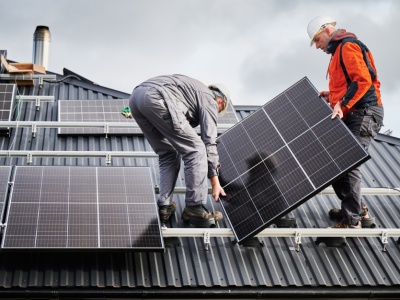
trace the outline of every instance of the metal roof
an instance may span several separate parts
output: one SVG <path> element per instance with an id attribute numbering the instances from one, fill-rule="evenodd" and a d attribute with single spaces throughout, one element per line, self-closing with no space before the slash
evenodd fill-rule
<path id="1" fill-rule="evenodd" d="M 380 238 L 363 237 L 347 238 L 348 246 L 337 248 L 316 245 L 313 238 L 303 238 L 299 253 L 295 249 L 296 245 L 293 238 L 268 237 L 258 238 L 259 243 L 251 246 L 240 246 L 233 243 L 231 238 L 211 236 L 210 247 L 206 252 L 203 238 L 189 237 L 167 240 L 165 253 L 153 252 L 108 251 L 96 252 L 5 252 L 0 252 L 0 297 L 7 298 L 133 298 L 139 297 L 156 298 L 263 298 L 274 297 L 296 298 L 303 297 L 333 298 L 337 297 L 358 298 L 397 298 L 400 292 L 400 246 L 397 242 L 397 237 L 391 237 L 384 253 Z M 58 137 L 56 128 L 40 128 L 34 138 L 30 128 L 13 128 L 10 137 L 0 137 L 0 150 L 85 151 L 153 151 L 144 136 L 74 137 Z M 105 99 L 128 98 L 128 94 L 72 78 L 56 83 L 45 82 L 41 89 L 36 85 L 32 87 L 19 87 L 19 92 L 24 95 L 54 95 L 56 101 L 52 103 L 41 103 L 39 111 L 33 102 L 22 103 L 20 121 L 57 121 L 58 99 Z M 394 137 L 379 135 L 370 148 L 371 159 L 362 166 L 363 187 L 400 187 L 400 139 Z M 332 224 L 328 217 L 328 210 L 332 207 L 340 207 L 339 199 L 331 195 L 318 195 L 291 212 L 288 217 L 296 217 L 298 227 L 319 228 Z M 364 196 L 379 228 L 400 228 L 400 197 L 396 195 Z M 64 158 L 56 157 L 33 158 L 32 165 L 59 165 L 106 166 L 105 158 Z M 158 178 L 158 163 L 156 158 L 112 158 L 111 166 L 150 166 L 156 183 Z M 176 194 L 175 201 L 179 204 L 171 226 L 180 227 L 180 214 L 184 207 L 184 195 Z M 1 165 L 26 165 L 26 157 L 1 157 Z M 258 108 L 254 106 L 236 106 L 237 115 L 241 120 Z M 212 201 L 210 195 L 208 205 L 219 211 L 219 204 Z M 177 183 L 178 188 L 185 186 L 182 172 Z M 221 220 L 218 227 L 229 228 L 228 222 Z"/>

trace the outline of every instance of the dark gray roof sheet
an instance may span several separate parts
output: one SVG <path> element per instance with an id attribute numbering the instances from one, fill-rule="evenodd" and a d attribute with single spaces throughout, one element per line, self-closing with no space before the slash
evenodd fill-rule
<path id="1" fill-rule="evenodd" d="M 181 238 L 179 243 L 167 243 L 165 253 L 141 252 L 45 252 L 0 252 L 0 295 L 10 297 L 27 297 L 75 294 L 79 298 L 90 297 L 123 297 L 125 292 L 131 295 L 162 297 L 184 295 L 204 295 L 208 292 L 215 295 L 255 295 L 260 297 L 269 292 L 275 295 L 291 295 L 295 297 L 302 295 L 317 295 L 321 298 L 335 295 L 360 296 L 372 293 L 377 296 L 394 297 L 400 290 L 400 245 L 391 236 L 385 253 L 379 238 L 348 238 L 348 246 L 339 248 L 317 246 L 312 238 L 303 238 L 300 252 L 296 252 L 293 238 L 259 238 L 263 245 L 244 247 L 233 244 L 231 238 L 211 237 L 210 249 L 205 252 L 203 238 Z M 0 137 L 0 150 L 18 150 L 153 151 L 143 136 L 77 137 L 59 137 L 56 129 L 39 129 L 35 138 L 29 128 L 13 129 L 11 137 Z M 57 99 L 102 99 L 129 98 L 127 94 L 70 78 L 61 83 L 45 83 L 43 90 L 36 87 L 20 87 L 20 93 L 26 95 L 55 95 L 55 103 L 42 103 L 38 112 L 34 103 L 22 103 L 21 120 L 57 121 Z M 373 142 L 370 151 L 372 158 L 362 166 L 363 187 L 400 187 L 400 138 L 379 135 L 377 140 Z M 296 218 L 299 227 L 314 228 L 329 226 L 328 209 L 339 206 L 338 198 L 330 195 L 318 195 L 291 212 L 288 216 Z M 400 228 L 400 196 L 364 196 L 380 228 Z M 33 158 L 33 165 L 68 165 L 99 166 L 106 165 L 103 158 L 55 158 Z M 151 166 L 155 181 L 158 177 L 158 161 L 153 158 L 112 158 L 112 166 Z M 183 195 L 176 195 L 175 201 L 179 204 L 173 221 L 173 226 L 178 226 L 184 203 Z M 26 158 L 2 157 L 1 165 L 26 165 Z M 238 116 L 241 120 L 258 107 L 236 107 Z M 209 198 L 209 205 L 216 210 L 220 206 Z M 183 173 L 176 185 L 184 186 Z M 221 220 L 219 227 L 229 227 L 225 220 Z M 329 287 L 342 288 L 333 290 Z"/>

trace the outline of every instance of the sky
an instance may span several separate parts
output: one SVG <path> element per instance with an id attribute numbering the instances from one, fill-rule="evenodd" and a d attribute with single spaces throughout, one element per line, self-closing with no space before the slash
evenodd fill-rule
<path id="1" fill-rule="evenodd" d="M 391 0 L 233 0 L 26 0 L 0 0 L 0 49 L 7 50 L 7 59 L 19 62 L 32 62 L 33 33 L 38 25 L 48 26 L 51 34 L 50 54 L 48 70 L 60 74 L 66 68 L 100 85 L 131 94 L 134 87 L 147 79 L 158 75 L 183 74 L 196 78 L 206 84 L 222 83 L 229 88 L 233 105 L 263 105 L 301 79 L 307 77 L 319 92 L 328 89 L 326 73 L 331 56 L 311 46 L 307 31 L 308 22 L 315 16 L 323 15 L 335 18 L 338 27 L 354 33 L 366 44 L 373 54 L 378 73 L 385 112 L 384 126 L 381 133 L 391 130 L 393 136 L 400 137 L 400 101 L 397 96 L 400 92 L 400 73 L 399 42 L 396 32 L 400 25 L 400 1 Z"/>

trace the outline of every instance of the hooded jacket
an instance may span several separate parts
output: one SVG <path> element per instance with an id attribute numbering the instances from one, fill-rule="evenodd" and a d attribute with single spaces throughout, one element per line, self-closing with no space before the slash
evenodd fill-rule
<path id="1" fill-rule="evenodd" d="M 339 29 L 334 33 L 332 38 L 327 47 L 327 51 L 332 54 L 331 60 L 328 69 L 329 80 L 330 102 L 331 107 L 334 107 L 338 101 L 341 101 L 344 116 L 350 111 L 376 105 L 382 105 L 380 90 L 380 82 L 378 78 L 373 56 L 366 46 L 357 39 L 356 35 L 343 29 Z M 348 76 L 346 79 L 346 72 Z"/>

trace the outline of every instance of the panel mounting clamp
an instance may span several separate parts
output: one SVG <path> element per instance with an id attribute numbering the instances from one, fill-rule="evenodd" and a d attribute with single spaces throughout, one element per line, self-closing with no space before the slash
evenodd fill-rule
<path id="1" fill-rule="evenodd" d="M 386 247 L 388 243 L 388 233 L 386 231 L 382 231 L 381 237 L 381 241 L 383 245 L 383 250 L 381 251 L 386 252 Z"/>
<path id="2" fill-rule="evenodd" d="M 111 161 L 112 157 L 111 153 L 107 153 L 106 156 L 106 163 L 107 165 L 111 164 Z"/>
<path id="3" fill-rule="evenodd" d="M 296 250 L 295 248 L 296 252 L 300 252 L 300 246 L 302 242 L 301 241 L 301 233 L 298 231 L 295 232 L 295 236 Z"/>
<path id="4" fill-rule="evenodd" d="M 31 164 L 32 162 L 32 153 L 27 153 L 27 164 Z"/>
<path id="5" fill-rule="evenodd" d="M 38 78 L 39 85 L 39 89 L 41 89 L 43 86 L 44 81 L 42 76 Z"/>
<path id="6" fill-rule="evenodd" d="M 209 250 L 210 240 L 210 231 L 206 230 L 205 232 L 204 230 L 204 240 L 205 250 L 207 251 Z"/>
<path id="7" fill-rule="evenodd" d="M 104 126 L 104 132 L 106 135 L 106 139 L 109 132 L 109 126 L 110 125 L 106 124 Z"/>
<path id="8" fill-rule="evenodd" d="M 32 124 L 32 136 L 35 137 L 36 137 L 37 127 L 37 125 L 36 124 Z"/>
<path id="9" fill-rule="evenodd" d="M 40 107 L 40 99 L 38 96 L 35 101 L 36 103 L 36 110 L 39 111 Z"/>

